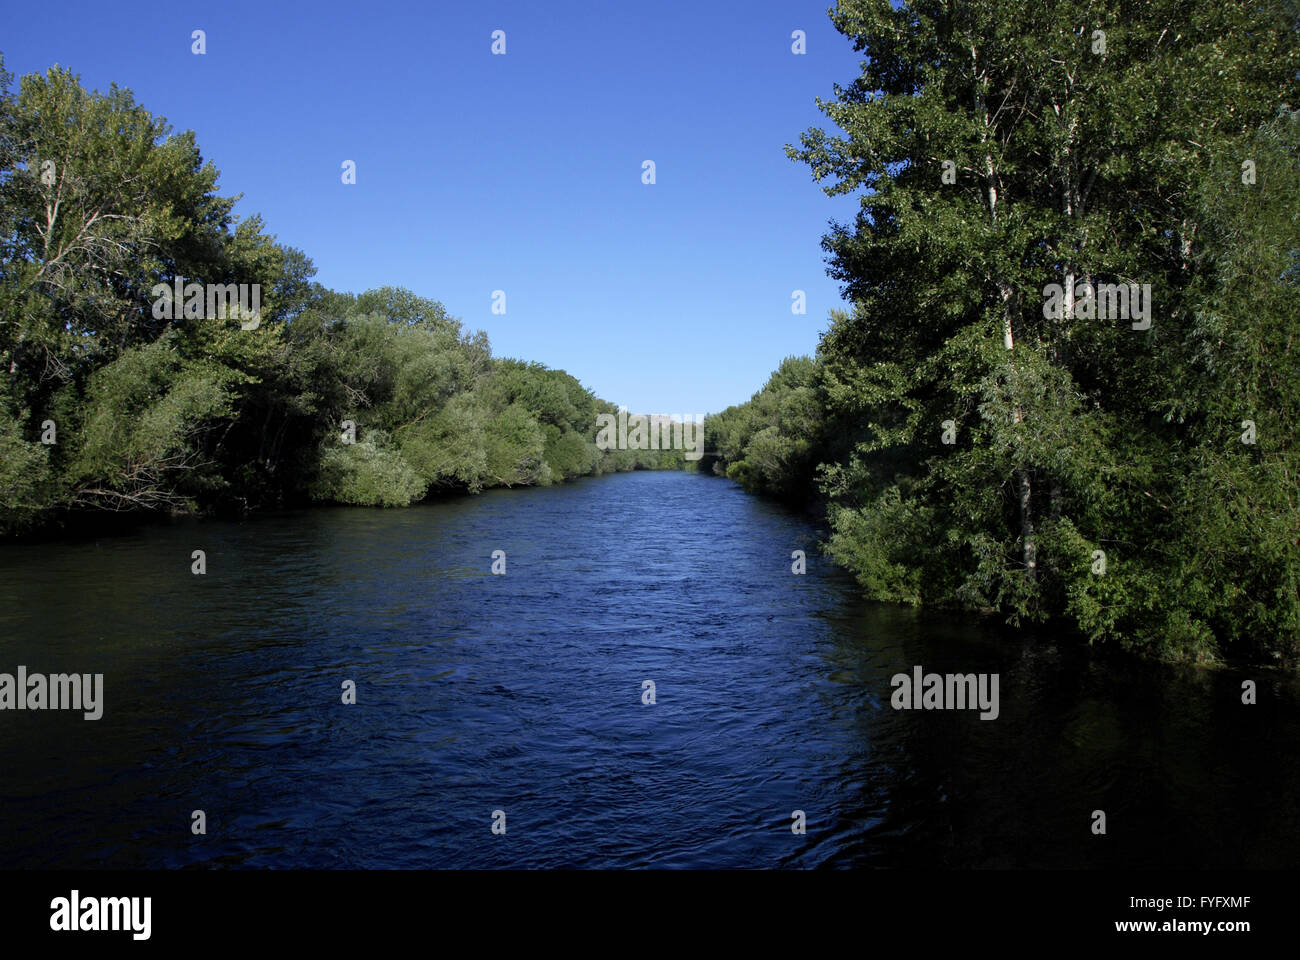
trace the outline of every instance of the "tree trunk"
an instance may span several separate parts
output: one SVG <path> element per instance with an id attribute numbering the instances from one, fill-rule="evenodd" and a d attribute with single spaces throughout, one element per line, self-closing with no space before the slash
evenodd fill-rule
<path id="1" fill-rule="evenodd" d="M 1036 546 L 1032 510 L 1032 486 L 1029 469 L 1020 469 L 1019 474 L 1020 498 L 1020 520 L 1023 549 L 1023 563 L 1027 579 L 1031 582 L 1036 581 Z"/>

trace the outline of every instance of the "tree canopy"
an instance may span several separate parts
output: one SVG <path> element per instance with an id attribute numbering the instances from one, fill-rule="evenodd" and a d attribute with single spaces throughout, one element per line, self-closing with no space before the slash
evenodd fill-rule
<path id="1" fill-rule="evenodd" d="M 1300 651 L 1298 467 L 1290 437 L 1300 386 L 1294 367 L 1300 214 L 1300 150 L 1298 10 L 1296 3 L 1192 2 L 1039 4 L 1010 0 L 955 4 L 844 0 L 832 14 L 836 26 L 864 56 L 860 75 L 820 106 L 842 133 L 808 130 L 788 154 L 807 165 L 828 194 L 861 194 L 855 222 L 834 225 L 822 243 L 853 307 L 834 314 L 814 360 L 787 361 L 760 395 L 715 423 L 718 470 L 756 490 L 789 491 L 792 465 L 815 462 L 830 528 L 828 548 L 874 598 L 998 611 L 1014 623 L 1062 618 L 1094 640 L 1113 639 L 1164 656 L 1211 660 L 1225 653 L 1292 661 Z"/>

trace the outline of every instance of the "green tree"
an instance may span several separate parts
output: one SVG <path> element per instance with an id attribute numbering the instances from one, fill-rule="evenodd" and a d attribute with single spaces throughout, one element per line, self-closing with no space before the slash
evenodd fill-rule
<path id="1" fill-rule="evenodd" d="M 1227 581 L 1191 581 L 1169 551 L 1196 527 L 1173 506 L 1185 498 L 1190 449 L 1202 444 L 1166 388 L 1184 382 L 1184 332 L 1202 304 L 1204 273 L 1216 270 L 1194 191 L 1219 157 L 1240 156 L 1253 133 L 1298 92 L 1295 4 L 1157 2 L 1123 7 L 1085 1 L 1043 6 L 1012 0 L 955 4 L 844 0 L 833 21 L 865 55 L 861 75 L 821 107 L 846 134 L 809 130 L 790 155 L 806 163 L 831 194 L 862 192 L 857 221 L 834 227 L 823 243 L 854 307 L 835 316 L 819 350 L 829 418 L 855 435 L 854 448 L 825 467 L 824 488 L 832 498 L 830 550 L 856 572 L 870 595 L 1000 609 L 1013 620 L 1071 610 L 1093 637 L 1122 635 L 1167 652 L 1212 656 L 1216 632 L 1203 597 Z M 1133 330 L 1128 318 L 1099 318 L 1085 291 L 1103 283 L 1150 283 L 1154 304 L 1150 329 Z M 1062 287 L 1064 307 L 1056 317 L 1044 307 L 1049 283 Z M 1104 577 L 1090 573 L 1094 550 L 1106 550 L 1112 561 Z"/>

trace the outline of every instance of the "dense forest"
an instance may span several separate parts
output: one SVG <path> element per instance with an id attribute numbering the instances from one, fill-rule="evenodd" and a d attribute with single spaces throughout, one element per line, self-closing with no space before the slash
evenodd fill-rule
<path id="1" fill-rule="evenodd" d="M 788 151 L 832 194 L 862 192 L 860 211 L 853 224 L 834 224 L 822 244 L 853 308 L 835 313 L 814 358 L 788 358 L 753 399 L 706 421 L 713 468 L 754 490 L 801 499 L 814 489 L 827 514 L 829 551 L 875 599 L 996 611 L 1014 623 L 1050 620 L 1163 657 L 1209 661 L 1229 656 L 1292 664 L 1300 653 L 1298 454 L 1290 439 L 1300 413 L 1300 288 L 1300 120 L 1300 5 L 1207 0 L 1119 4 L 1002 2 L 958 4 L 842 0 L 833 22 L 866 57 L 861 74 L 820 107 L 844 134 L 811 129 Z"/>
<path id="2" fill-rule="evenodd" d="M 548 483 L 606 471 L 682 465 L 681 451 L 597 449 L 597 416 L 616 411 L 564 372 L 491 355 L 486 334 L 465 332 L 439 303 L 392 286 L 349 295 L 313 283 L 314 267 L 302 252 L 277 244 L 257 216 L 240 219 L 232 212 L 236 199 L 218 195 L 216 167 L 202 159 L 192 134 L 176 134 L 116 86 L 106 94 L 87 92 L 68 70 L 24 77 L 16 93 L 0 59 L 0 355 L 7 377 L 0 413 L 0 528 L 10 533 L 100 514 L 244 510 L 305 500 L 374 505 L 405 505 L 438 492 Z M 259 285 L 258 322 L 176 303 L 178 317 L 159 316 L 157 286 L 178 280 Z"/>
<path id="3" fill-rule="evenodd" d="M 243 510 L 304 500 L 394 506 L 435 495 L 648 467 L 708 468 L 756 492 L 806 503 L 825 513 L 828 551 L 873 599 L 993 612 L 1016 624 L 1048 621 L 1163 658 L 1293 663 L 1300 658 L 1300 513 L 1291 432 L 1300 412 L 1300 371 L 1292 344 L 1300 322 L 1300 73 L 1298 4 L 1170 0 L 1118 5 L 990 0 L 961 4 L 842 0 L 832 21 L 863 56 L 861 73 L 819 106 L 842 133 L 811 129 L 786 151 L 830 194 L 860 194 L 855 222 L 832 225 L 822 244 L 851 309 L 834 311 L 814 357 L 787 357 L 753 399 L 706 419 L 704 461 L 654 451 L 599 449 L 596 418 L 616 411 L 562 371 L 492 356 L 485 333 L 469 333 L 436 302 L 392 286 L 353 295 L 322 288 L 305 253 L 277 244 L 256 215 L 240 220 L 190 133 L 175 134 L 122 89 L 89 93 L 68 70 L 0 80 L 0 352 L 8 377 L 0 417 L 0 529 L 14 533 L 101 511 Z M 261 285 L 261 320 L 252 328 L 201 310 L 159 318 L 156 287 L 183 278 Z"/>

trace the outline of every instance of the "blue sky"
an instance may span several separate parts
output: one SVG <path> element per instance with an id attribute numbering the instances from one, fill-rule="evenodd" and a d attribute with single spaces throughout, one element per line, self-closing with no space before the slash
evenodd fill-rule
<path id="1" fill-rule="evenodd" d="M 115 81 L 179 130 L 191 129 L 221 173 L 220 192 L 243 195 L 238 214 L 260 213 L 280 242 L 306 251 L 326 287 L 356 291 L 392 283 L 440 301 L 470 329 L 487 330 L 495 352 L 565 369 L 605 399 L 649 413 L 707 413 L 747 399 L 786 355 L 813 352 L 830 310 L 841 305 L 837 283 L 827 277 L 820 239 L 830 219 L 851 219 L 857 200 L 825 197 L 807 169 L 782 152 L 807 126 L 828 126 L 814 102 L 858 74 L 858 56 L 829 23 L 826 2 L 400 3 L 104 3 L 100 3 L 10 4 L 0 36 L 8 69 L 18 76 L 61 64 L 101 91 Z M 493 30 L 506 31 L 506 55 L 491 54 Z M 791 294 L 806 290 L 807 314 L 792 314 Z M 807 34 L 807 54 L 793 55 L 791 32 Z M 191 53 L 194 29 L 206 31 L 206 54 Z M 340 181 L 345 159 L 356 163 L 356 185 Z M 656 184 L 641 183 L 644 160 L 655 161 Z M 491 313 L 494 290 L 505 291 L 505 315 Z"/>

